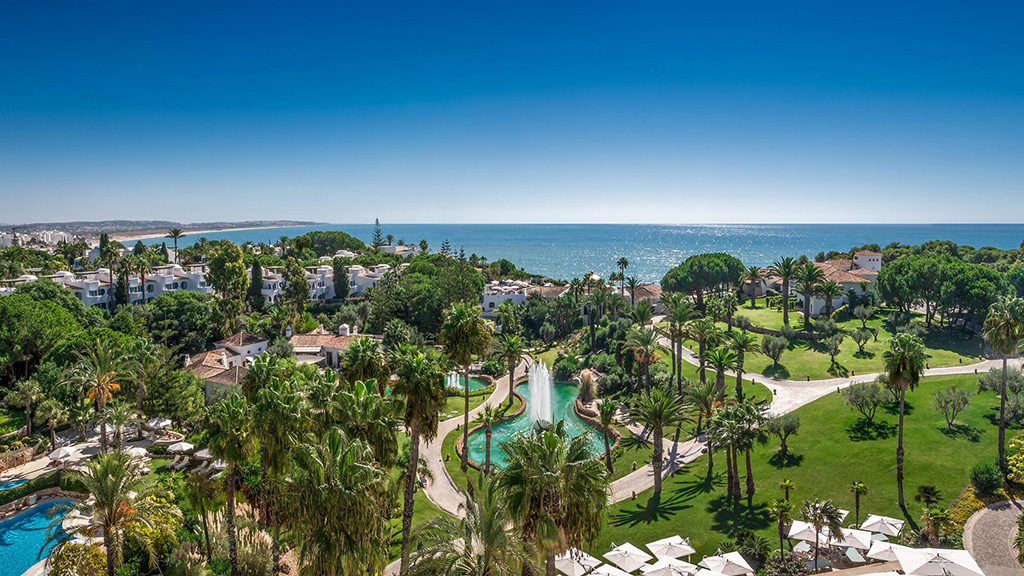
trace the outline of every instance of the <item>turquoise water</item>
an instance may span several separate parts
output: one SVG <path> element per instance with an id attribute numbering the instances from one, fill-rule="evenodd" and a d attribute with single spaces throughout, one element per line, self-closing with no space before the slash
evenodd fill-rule
<path id="1" fill-rule="evenodd" d="M 604 452 L 603 435 L 594 430 L 576 415 L 572 407 L 578 394 L 577 385 L 564 382 L 556 382 L 552 394 L 553 415 L 556 421 L 565 419 L 567 431 L 574 436 L 588 434 L 591 453 L 597 456 Z M 504 466 L 508 458 L 501 445 L 519 434 L 533 429 L 527 410 L 515 418 L 492 428 L 491 462 L 493 466 L 500 468 Z M 470 459 L 481 464 L 485 461 L 486 445 L 486 432 L 482 429 L 469 435 L 469 451 Z M 516 390 L 529 404 L 529 394 L 528 383 L 517 386 Z"/>
<path id="2" fill-rule="evenodd" d="M 469 391 L 472 392 L 482 390 L 489 387 L 489 383 L 481 379 L 471 376 L 469 379 Z M 460 375 L 458 382 L 458 388 L 460 392 L 463 390 L 463 386 L 465 382 L 465 378 Z"/>
<path id="3" fill-rule="evenodd" d="M 16 487 L 24 484 L 29 481 L 25 479 L 16 479 L 14 480 L 0 482 L 0 491 L 5 491 Z"/>
<path id="4" fill-rule="evenodd" d="M 691 255 L 706 252 L 728 252 L 748 265 L 765 266 L 783 256 L 815 255 L 820 251 L 843 251 L 873 243 L 883 246 L 890 243 L 917 244 L 936 239 L 948 240 L 976 247 L 989 246 L 1005 249 L 1017 248 L 1024 237 L 1024 224 L 717 224 L 695 225 L 595 224 L 394 224 L 383 222 L 382 231 L 408 243 L 417 243 L 424 238 L 435 252 L 447 238 L 454 250 L 464 249 L 467 255 L 474 253 L 492 260 L 505 258 L 531 272 L 557 279 L 579 278 L 591 270 L 605 276 L 614 270 L 617 259 L 625 256 L 630 262 L 627 274 L 645 281 L 659 281 L 666 271 Z M 295 237 L 313 230 L 342 230 L 368 243 L 372 238 L 373 224 L 324 224 L 305 227 L 291 227 L 204 234 L 210 240 L 227 239 L 238 244 L 245 242 L 275 242 L 281 236 Z M 191 234 L 179 241 L 179 247 L 190 245 L 199 237 Z M 158 238 L 144 241 L 151 244 L 167 240 Z"/>
<path id="5" fill-rule="evenodd" d="M 14 517 L 0 523 L 0 565 L 4 574 L 20 575 L 43 558 L 47 557 L 55 542 L 48 543 L 40 557 L 39 553 L 46 542 L 47 528 L 50 524 L 49 511 L 56 506 L 72 504 L 68 500 L 63 500 L 40 504 Z"/>

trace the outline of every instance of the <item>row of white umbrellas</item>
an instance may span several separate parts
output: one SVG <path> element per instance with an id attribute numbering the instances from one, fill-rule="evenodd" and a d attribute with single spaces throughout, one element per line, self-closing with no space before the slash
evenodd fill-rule
<path id="1" fill-rule="evenodd" d="M 652 552 L 653 556 L 633 544 L 627 543 L 615 547 L 603 556 L 610 564 L 602 565 L 600 560 L 577 549 L 571 549 L 555 558 L 555 567 L 566 576 L 583 576 L 589 574 L 599 576 L 627 576 L 632 572 L 639 570 L 644 576 L 740 576 L 754 571 L 737 551 L 705 558 L 697 565 L 677 559 L 682 556 L 689 556 L 695 552 L 689 542 L 677 535 L 646 544 L 648 549 Z M 648 561 L 656 558 L 656 562 L 648 565 Z"/>

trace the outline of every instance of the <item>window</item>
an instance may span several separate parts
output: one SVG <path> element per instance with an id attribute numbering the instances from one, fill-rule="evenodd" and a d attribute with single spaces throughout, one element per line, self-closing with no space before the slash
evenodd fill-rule
<path id="1" fill-rule="evenodd" d="M 184 280 L 181 284 L 181 288 L 184 289 L 188 289 L 188 283 L 185 281 Z"/>
<path id="2" fill-rule="evenodd" d="M 149 284 L 148 286 L 147 284 L 146 291 L 149 292 L 153 292 L 154 290 L 154 286 L 153 284 Z"/>
<path id="3" fill-rule="evenodd" d="M 495 303 L 492 301 L 490 302 L 489 303 L 489 308 L 493 308 L 495 307 Z"/>

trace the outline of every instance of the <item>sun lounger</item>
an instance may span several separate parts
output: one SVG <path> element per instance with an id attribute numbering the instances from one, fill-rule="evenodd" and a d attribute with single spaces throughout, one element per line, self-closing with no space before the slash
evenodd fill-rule
<path id="1" fill-rule="evenodd" d="M 205 474 L 208 468 L 208 464 L 209 463 L 205 462 L 190 471 L 191 473 L 198 474 Z"/>

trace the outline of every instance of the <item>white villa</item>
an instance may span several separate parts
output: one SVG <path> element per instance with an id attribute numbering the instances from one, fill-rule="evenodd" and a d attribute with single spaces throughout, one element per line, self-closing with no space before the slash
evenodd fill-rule
<path id="1" fill-rule="evenodd" d="M 510 301 L 517 306 L 525 303 L 527 298 L 527 292 L 531 285 L 529 282 L 508 280 L 494 280 L 485 285 L 482 295 L 482 302 L 483 316 L 490 317 L 494 315 L 498 307 L 505 301 Z"/>
<path id="2" fill-rule="evenodd" d="M 222 395 L 231 386 L 239 384 L 244 378 L 253 359 L 266 353 L 269 343 L 265 338 L 242 331 L 216 343 L 213 350 L 200 353 L 193 357 L 185 356 L 185 367 L 206 382 L 206 400 Z"/>
<path id="3" fill-rule="evenodd" d="M 875 282 L 882 267 L 882 255 L 872 251 L 857 251 L 852 259 L 842 258 L 813 264 L 822 270 L 825 280 L 833 280 L 842 287 L 842 294 L 834 298 L 831 307 L 833 311 L 847 303 L 850 289 L 863 294 L 867 291 L 869 286 Z M 752 287 L 748 281 L 742 288 L 743 292 L 749 296 L 754 293 L 761 298 L 769 289 L 782 293 L 782 280 L 770 274 L 770 269 L 762 269 L 765 278 L 759 286 Z M 819 316 L 826 310 L 825 301 L 817 296 L 812 296 L 810 304 L 811 317 Z M 794 290 L 792 282 L 789 289 Z"/>
<path id="4" fill-rule="evenodd" d="M 325 330 L 322 325 L 308 333 L 292 335 L 290 327 L 286 334 L 288 341 L 293 347 L 295 353 L 300 363 L 310 363 L 335 367 L 339 365 L 341 355 L 356 338 L 360 337 L 357 327 L 346 324 L 342 324 L 338 329 L 336 334 Z M 367 338 L 380 339 L 380 336 L 368 336 Z"/>
<path id="5" fill-rule="evenodd" d="M 394 254 L 404 257 L 415 256 L 420 253 L 419 247 L 414 245 L 382 245 L 377 247 L 377 250 L 384 253 Z"/>
<path id="6" fill-rule="evenodd" d="M 145 277 L 145 286 L 141 286 L 141 278 L 134 274 L 129 280 L 129 297 L 131 303 L 148 303 L 161 294 L 179 291 L 195 291 L 210 294 L 213 290 L 206 281 L 207 265 L 182 265 L 157 266 Z M 104 309 L 112 309 L 114 301 L 114 289 L 110 282 L 111 278 L 110 270 L 103 268 L 94 271 L 74 273 L 66 271 L 60 271 L 50 275 L 25 274 L 16 279 L 8 280 L 0 280 L 0 296 L 13 293 L 19 284 L 47 279 L 68 287 L 87 307 L 98 306 Z"/>

